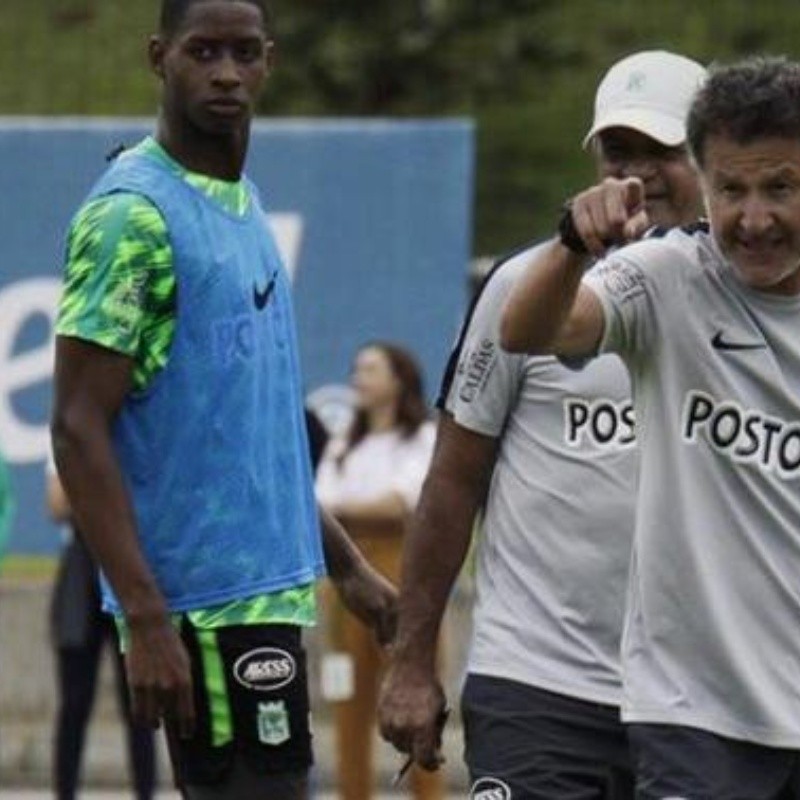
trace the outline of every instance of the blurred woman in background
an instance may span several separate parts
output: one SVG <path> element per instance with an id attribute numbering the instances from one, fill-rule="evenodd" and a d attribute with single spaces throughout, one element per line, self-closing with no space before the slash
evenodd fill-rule
<path id="1" fill-rule="evenodd" d="M 399 579 L 403 536 L 407 519 L 415 507 L 432 453 L 434 434 L 424 396 L 422 374 L 414 357 L 406 350 L 390 342 L 371 342 L 360 349 L 356 355 L 351 382 L 356 396 L 354 417 L 344 436 L 331 440 L 324 453 L 317 476 L 317 496 L 322 505 L 341 520 L 370 563 L 396 584 Z M 383 658 L 369 630 L 331 598 L 330 635 L 333 650 L 323 662 L 323 695 L 335 702 L 338 743 L 339 793 L 342 800 L 370 800 L 374 784 L 372 761 L 373 735 L 378 688 Z M 426 800 L 442 797 L 442 775 L 413 770 L 410 776 L 415 798 Z"/>

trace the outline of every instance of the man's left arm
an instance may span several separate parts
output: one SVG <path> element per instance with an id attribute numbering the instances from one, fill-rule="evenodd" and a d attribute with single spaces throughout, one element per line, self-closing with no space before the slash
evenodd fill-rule
<path id="1" fill-rule="evenodd" d="M 369 564 L 337 519 L 320 507 L 324 554 L 329 575 L 347 609 L 373 630 L 380 644 L 387 645 L 394 639 L 397 621 L 397 591 L 393 585 Z"/>

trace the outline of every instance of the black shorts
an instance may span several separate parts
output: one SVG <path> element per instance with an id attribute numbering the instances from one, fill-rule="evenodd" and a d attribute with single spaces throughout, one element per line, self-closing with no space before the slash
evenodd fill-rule
<path id="1" fill-rule="evenodd" d="M 225 784 L 235 765 L 242 761 L 248 771 L 266 776 L 285 775 L 305 775 L 312 763 L 306 660 L 299 627 L 287 625 L 238 625 L 209 630 L 195 629 L 184 616 L 180 634 L 190 654 L 197 725 L 192 739 L 181 739 L 169 725 L 167 735 L 176 782 L 179 787 Z"/>
<path id="2" fill-rule="evenodd" d="M 767 747 L 719 736 L 706 731 L 682 726 L 637 723 L 629 725 L 629 736 L 637 770 L 637 800 L 644 800 L 789 800 L 800 800 L 800 751 Z"/>
<path id="3" fill-rule="evenodd" d="M 523 798 L 530 800 L 632 800 L 634 785 L 625 730 L 619 719 L 619 708 L 563 696 L 510 680 L 469 674 L 462 697 L 462 711 L 465 729 L 465 757 L 471 777 L 473 798 L 491 797 L 500 800 Z"/>

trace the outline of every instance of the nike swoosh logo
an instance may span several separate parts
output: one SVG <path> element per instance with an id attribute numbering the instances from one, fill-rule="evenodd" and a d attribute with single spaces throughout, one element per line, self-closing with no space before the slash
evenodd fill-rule
<path id="1" fill-rule="evenodd" d="M 766 343 L 745 343 L 729 341 L 723 338 L 723 331 L 718 331 L 714 336 L 711 341 L 712 346 L 716 349 L 724 351 L 740 351 L 766 349 Z"/>
<path id="2" fill-rule="evenodd" d="M 265 308 L 275 288 L 277 277 L 277 269 L 273 274 L 269 282 L 264 290 L 260 291 L 257 285 L 254 284 L 253 291 L 253 298 L 256 309 L 260 311 Z"/>

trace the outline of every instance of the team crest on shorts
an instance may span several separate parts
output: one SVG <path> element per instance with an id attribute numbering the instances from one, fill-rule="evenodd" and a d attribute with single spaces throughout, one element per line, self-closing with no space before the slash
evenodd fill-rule
<path id="1" fill-rule="evenodd" d="M 287 742 L 290 738 L 290 729 L 288 712 L 284 701 L 276 701 L 278 702 L 259 703 L 257 720 L 259 741 L 266 745 L 277 746 Z"/>
<path id="2" fill-rule="evenodd" d="M 495 778 L 480 778 L 473 784 L 470 794 L 470 800 L 511 800 L 512 796 L 511 790 L 507 784 L 503 781 Z"/>

